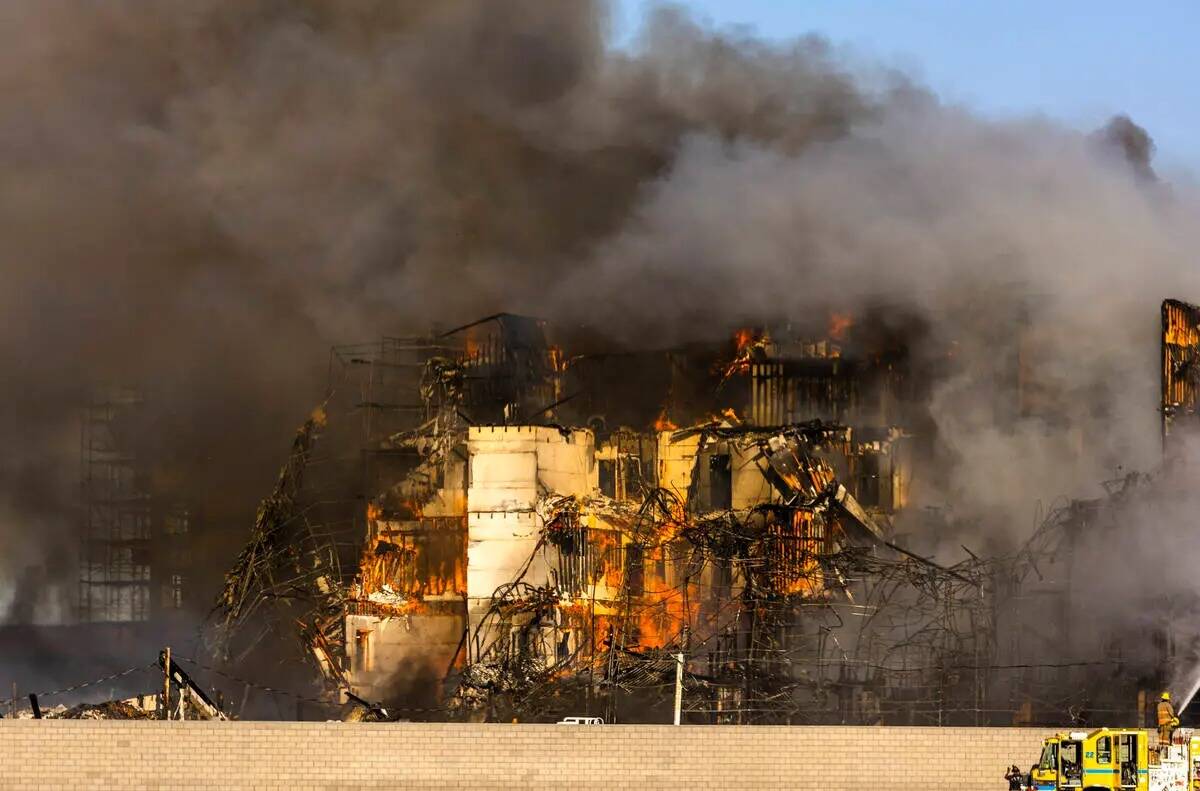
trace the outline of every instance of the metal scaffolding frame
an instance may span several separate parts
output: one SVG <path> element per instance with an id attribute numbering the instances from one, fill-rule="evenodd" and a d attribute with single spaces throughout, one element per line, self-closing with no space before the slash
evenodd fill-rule
<path id="1" fill-rule="evenodd" d="M 145 404 L 142 393 L 134 388 L 110 387 L 91 391 L 83 409 L 81 424 L 80 455 L 81 460 L 80 499 L 81 536 L 78 617 L 83 622 L 143 621 L 150 619 L 152 609 L 152 587 L 153 497 L 147 486 L 143 459 L 139 458 L 128 437 L 123 435 L 125 426 Z"/>

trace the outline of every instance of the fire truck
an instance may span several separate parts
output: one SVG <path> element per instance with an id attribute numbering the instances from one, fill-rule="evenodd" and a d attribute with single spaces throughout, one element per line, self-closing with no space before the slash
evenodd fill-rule
<path id="1" fill-rule="evenodd" d="M 1100 728 L 1092 731 L 1075 731 L 1060 733 L 1045 740 L 1040 760 L 1031 773 L 1029 787 L 1035 791 L 1096 791 L 1100 790 L 1155 791 L 1200 791 L 1200 737 L 1189 728 L 1176 729 L 1169 744 L 1160 743 L 1157 732 L 1152 730 Z"/>

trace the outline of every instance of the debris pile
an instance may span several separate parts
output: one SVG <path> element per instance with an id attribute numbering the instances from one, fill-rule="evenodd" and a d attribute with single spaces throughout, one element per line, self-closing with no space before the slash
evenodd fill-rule
<path id="1" fill-rule="evenodd" d="M 155 719 L 154 713 L 143 710 L 125 701 L 109 701 L 97 704 L 80 704 L 57 713 L 47 712 L 44 716 L 49 719 L 100 720 L 128 720 Z"/>

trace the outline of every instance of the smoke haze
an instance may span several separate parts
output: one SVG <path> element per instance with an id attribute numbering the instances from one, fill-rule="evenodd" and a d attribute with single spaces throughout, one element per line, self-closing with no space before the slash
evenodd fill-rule
<path id="1" fill-rule="evenodd" d="M 929 409 L 950 455 L 940 479 L 919 482 L 923 499 L 947 501 L 1013 540 L 1030 531 L 1034 502 L 1085 490 L 1118 468 L 1150 467 L 1156 459 L 1157 303 L 1165 296 L 1200 298 L 1195 266 L 1197 194 L 1189 183 L 1164 183 L 1152 168 L 1153 142 L 1132 120 L 1120 117 L 1098 132 L 1067 129 L 1040 118 L 994 122 L 947 104 L 901 73 L 849 58 L 817 36 L 777 45 L 703 27 L 675 8 L 659 9 L 629 52 L 610 49 L 602 3 L 341 0 L 164 0 L 156 3 L 11 0 L 0 7 L 0 236 L 5 250 L 0 431 L 0 606 L 28 619 L 33 604 L 16 587 L 30 565 L 70 579 L 78 441 L 74 411 L 89 381 L 135 382 L 148 387 L 157 449 L 210 512 L 212 554 L 223 564 L 244 534 L 293 428 L 321 393 L 327 345 L 505 310 L 610 328 L 619 340 L 668 344 L 710 335 L 735 322 L 884 307 L 929 327 L 921 353 L 958 360 L 935 386 Z M 1046 322 L 1036 335 L 1040 387 L 1063 405 L 1052 433 L 1041 418 L 996 415 L 997 348 L 1036 315 Z"/>

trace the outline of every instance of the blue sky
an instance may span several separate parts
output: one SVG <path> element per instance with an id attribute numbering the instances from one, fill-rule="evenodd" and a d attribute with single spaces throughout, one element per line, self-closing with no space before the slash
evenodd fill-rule
<path id="1" fill-rule="evenodd" d="M 1158 164 L 1200 170 L 1200 59 L 1196 55 L 1200 31 L 1200 0 L 1144 0 L 1138 3 L 1109 0 L 771 0 L 684 0 L 681 4 L 717 26 L 745 25 L 765 38 L 786 38 L 810 32 L 822 33 L 836 43 L 849 46 L 856 55 L 877 59 L 915 74 L 947 101 L 963 104 L 991 116 L 1040 113 L 1084 129 L 1094 128 L 1121 111 L 1148 129 L 1158 145 Z M 651 0 L 614 0 L 614 22 L 618 39 L 627 41 Z"/>

